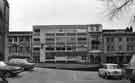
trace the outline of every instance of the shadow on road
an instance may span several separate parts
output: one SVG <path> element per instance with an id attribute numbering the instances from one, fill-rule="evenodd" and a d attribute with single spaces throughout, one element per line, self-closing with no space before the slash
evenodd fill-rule
<path id="1" fill-rule="evenodd" d="M 4 81 L 0 81 L 0 83 L 8 83 L 8 81 L 6 80 Z"/>
<path id="2" fill-rule="evenodd" d="M 23 75 L 19 75 L 15 77 L 11 77 L 12 79 L 21 78 L 22 76 Z"/>

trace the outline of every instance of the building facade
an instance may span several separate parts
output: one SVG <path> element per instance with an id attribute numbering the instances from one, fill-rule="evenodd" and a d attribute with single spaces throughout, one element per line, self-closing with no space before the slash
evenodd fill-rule
<path id="1" fill-rule="evenodd" d="M 9 23 L 9 5 L 7 1 L 8 0 L 0 0 L 0 60 L 5 60 L 6 61 L 7 60 L 8 50 L 8 37 Z"/>
<path id="2" fill-rule="evenodd" d="M 103 43 L 102 28 L 103 26 L 99 24 L 100 25 L 93 25 L 89 26 L 92 28 L 89 28 L 88 35 L 88 41 L 89 39 L 88 44 L 88 53 L 87 58 L 88 58 L 87 62 L 91 64 L 97 64 L 101 63 L 102 58 L 103 54 L 103 50 L 104 52 L 103 47 Z"/>
<path id="3" fill-rule="evenodd" d="M 33 26 L 33 32 L 10 32 L 9 37 L 9 56 L 18 55 L 26 56 L 31 56 L 34 62 L 38 63 L 39 62 L 46 62 L 50 61 L 55 62 L 75 62 L 82 62 L 91 64 L 110 63 L 116 63 L 120 64 L 121 63 L 125 64 L 129 62 L 131 58 L 135 53 L 135 32 L 124 29 L 118 30 L 120 29 L 109 30 L 101 29 L 104 27 L 100 24 L 90 24 L 88 25 L 39 25 Z"/>
<path id="4" fill-rule="evenodd" d="M 135 52 L 135 32 L 125 30 L 121 30 L 115 29 L 117 30 L 104 30 L 103 33 L 104 45 L 103 43 L 104 47 L 104 57 L 103 62 L 110 63 L 116 63 L 120 64 L 124 63 L 125 64 L 129 62 L 133 54 L 134 56 Z"/>
<path id="5" fill-rule="evenodd" d="M 32 32 L 24 31 L 10 31 L 8 37 L 8 47 L 9 51 L 8 49 L 9 53 L 9 57 L 8 55 L 9 59 L 11 57 L 20 56 L 24 56 L 28 57 L 26 56 L 31 57 L 32 55 L 32 48 L 31 50 L 32 44 Z"/>
<path id="6" fill-rule="evenodd" d="M 63 61 L 67 62 L 72 61 L 77 61 L 84 62 L 88 60 L 88 50 L 92 50 L 88 48 L 90 47 L 89 43 L 89 36 L 88 38 L 89 31 L 91 31 L 93 30 L 89 28 L 97 27 L 97 25 L 101 26 L 100 28 L 102 28 L 102 26 L 99 24 L 94 24 L 92 25 L 54 25 L 42 26 L 38 25 L 33 27 L 33 34 L 32 41 L 33 58 L 35 62 L 39 62 L 54 61 Z"/>

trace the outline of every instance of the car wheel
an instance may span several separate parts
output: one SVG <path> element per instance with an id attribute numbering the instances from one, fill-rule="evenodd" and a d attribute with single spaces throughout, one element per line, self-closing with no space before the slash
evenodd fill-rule
<path id="1" fill-rule="evenodd" d="M 4 78 L 7 78 L 11 76 L 11 73 L 9 72 L 5 72 L 3 75 Z"/>
<path id="2" fill-rule="evenodd" d="M 104 78 L 107 79 L 108 79 L 108 77 L 106 73 L 105 72 Z"/>

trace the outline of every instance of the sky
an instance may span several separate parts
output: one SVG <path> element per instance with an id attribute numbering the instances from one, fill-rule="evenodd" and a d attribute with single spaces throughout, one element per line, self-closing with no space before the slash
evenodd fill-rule
<path id="1" fill-rule="evenodd" d="M 10 19 L 9 30 L 12 31 L 32 31 L 32 26 L 35 25 L 65 25 L 84 24 L 103 24 L 103 28 L 111 29 L 114 28 L 121 28 L 121 29 L 125 28 L 128 24 L 127 20 L 123 20 L 122 18 L 122 21 L 118 20 L 114 21 L 108 21 L 106 16 L 104 14 L 104 8 L 103 3 L 100 2 L 100 0 L 8 0 L 10 7 Z"/>

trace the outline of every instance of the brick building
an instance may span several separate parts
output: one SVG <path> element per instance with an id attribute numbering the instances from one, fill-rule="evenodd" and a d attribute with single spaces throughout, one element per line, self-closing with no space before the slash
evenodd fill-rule
<path id="1" fill-rule="evenodd" d="M 125 29 L 121 30 L 117 29 L 113 30 L 103 30 L 103 37 L 104 45 L 103 43 L 104 47 L 104 57 L 103 62 L 112 63 L 128 63 L 132 55 L 135 54 L 135 32 L 129 31 L 128 31 Z"/>

